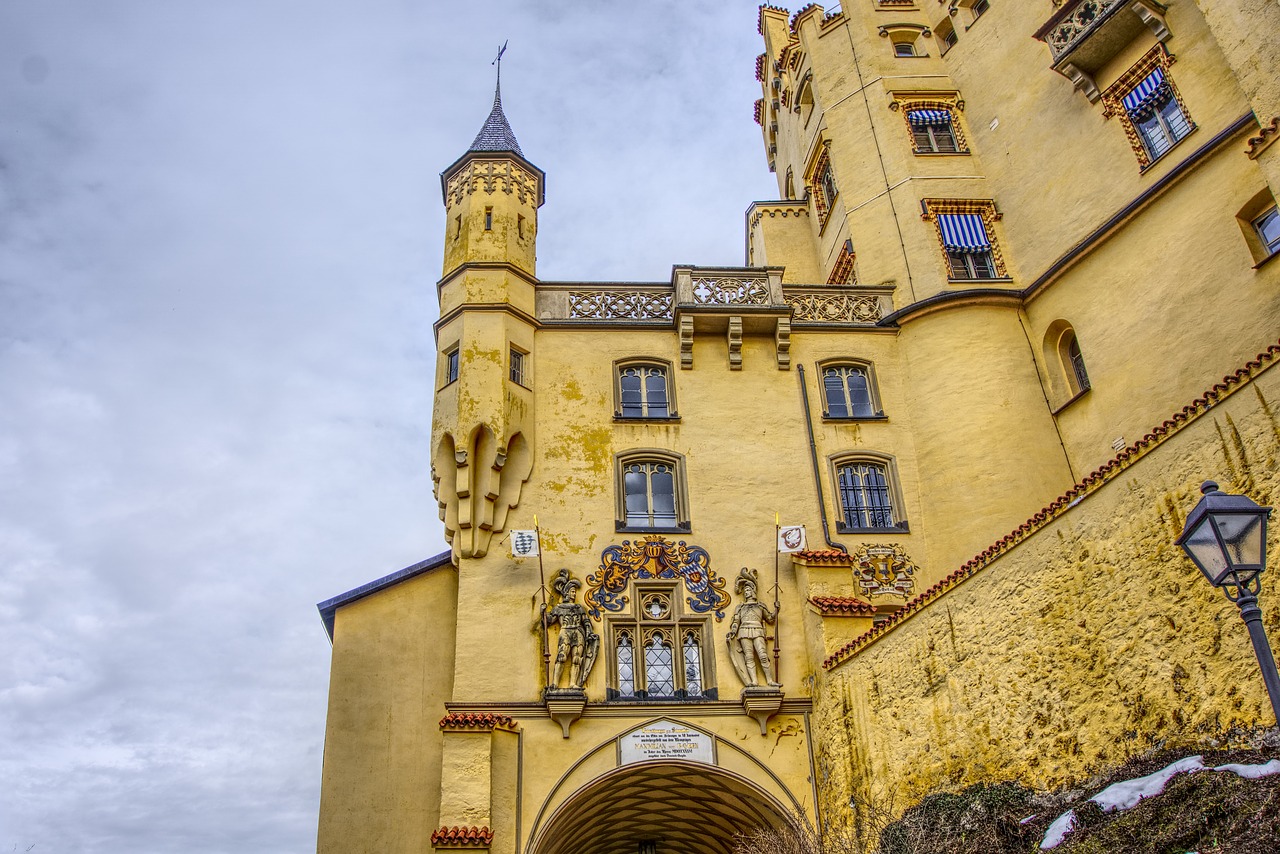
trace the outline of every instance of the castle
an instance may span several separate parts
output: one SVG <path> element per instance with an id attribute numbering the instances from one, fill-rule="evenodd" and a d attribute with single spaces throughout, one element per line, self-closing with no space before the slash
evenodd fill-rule
<path id="1" fill-rule="evenodd" d="M 675 266 L 669 281 L 642 283 L 540 281 L 535 256 L 545 176 L 522 151 L 498 97 L 475 142 L 440 175 L 446 218 L 430 461 L 450 550 L 319 605 L 334 647 L 318 838 L 321 853 L 469 849 L 531 854 L 729 851 L 735 834 L 802 818 L 827 827 L 857 823 L 857 803 L 909 804 L 929 791 L 1000 778 L 1053 786 L 1159 743 L 1189 742 L 1272 722 L 1243 625 L 1173 544 L 1205 478 L 1266 504 L 1280 498 L 1280 214 L 1280 78 L 1273 66 L 1280 7 L 1269 0 L 846 0 L 840 9 L 760 7 L 757 117 L 779 198 L 749 205 L 744 267 Z M 1280 589 L 1265 575 L 1262 602 L 1273 642 L 1280 637 Z"/>

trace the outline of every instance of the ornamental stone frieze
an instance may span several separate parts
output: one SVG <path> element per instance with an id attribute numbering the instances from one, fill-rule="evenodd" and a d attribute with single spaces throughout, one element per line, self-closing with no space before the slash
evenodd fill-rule
<path id="1" fill-rule="evenodd" d="M 540 181 L 534 173 L 511 159 L 494 160 L 476 159 L 469 162 L 448 179 L 445 192 L 446 204 L 450 206 L 460 203 L 465 195 L 477 192 L 514 194 L 522 204 L 538 203 Z"/>

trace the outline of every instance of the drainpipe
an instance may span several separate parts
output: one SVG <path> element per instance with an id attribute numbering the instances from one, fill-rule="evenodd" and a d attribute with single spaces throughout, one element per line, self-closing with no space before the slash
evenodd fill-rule
<path id="1" fill-rule="evenodd" d="M 813 428 L 811 410 L 807 390 L 803 365 L 797 365 L 798 376 L 800 384 L 814 478 L 819 503 L 822 526 L 825 541 L 828 546 L 847 555 L 848 551 L 845 546 L 832 540 L 830 536 L 823 488 L 821 482 L 819 465 Z"/>

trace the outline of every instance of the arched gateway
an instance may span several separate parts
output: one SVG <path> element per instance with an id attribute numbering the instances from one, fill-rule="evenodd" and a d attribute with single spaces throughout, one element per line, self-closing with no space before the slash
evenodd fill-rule
<path id="1" fill-rule="evenodd" d="M 646 850 L 661 854 L 729 854 L 737 834 L 786 825 L 788 810 L 773 797 L 748 780 L 719 768 L 695 762 L 668 761 L 643 763 L 621 767 L 600 776 L 573 793 L 535 833 L 526 854 L 634 854 Z"/>

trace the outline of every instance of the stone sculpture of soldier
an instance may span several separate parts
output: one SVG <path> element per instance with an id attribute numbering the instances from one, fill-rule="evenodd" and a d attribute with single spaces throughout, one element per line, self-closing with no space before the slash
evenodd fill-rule
<path id="1" fill-rule="evenodd" d="M 586 608 L 575 601 L 575 592 L 582 584 L 571 577 L 568 569 L 561 569 L 551 587 L 561 598 L 560 602 L 548 611 L 544 604 L 542 615 L 546 625 L 559 624 L 560 628 L 556 656 L 550 688 L 558 689 L 565 663 L 569 664 L 569 690 L 582 690 L 598 655 L 600 637 L 591 628 Z"/>
<path id="2" fill-rule="evenodd" d="M 757 667 L 763 672 L 767 686 L 780 688 L 780 683 L 775 680 L 773 667 L 766 641 L 766 624 L 774 624 L 778 615 L 757 599 L 757 570 L 743 567 L 735 584 L 735 591 L 741 595 L 742 599 L 733 616 L 727 637 L 730 657 L 736 671 L 744 684 L 749 687 L 757 686 Z"/>

